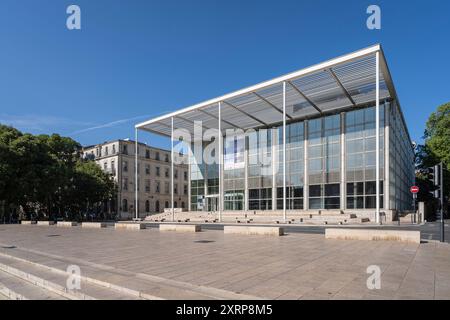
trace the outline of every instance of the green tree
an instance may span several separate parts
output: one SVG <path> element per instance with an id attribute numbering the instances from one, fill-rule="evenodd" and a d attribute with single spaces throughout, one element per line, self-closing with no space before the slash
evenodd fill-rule
<path id="1" fill-rule="evenodd" d="M 107 218 L 100 204 L 106 200 L 115 199 L 116 189 L 114 181 L 110 175 L 103 172 L 99 166 L 92 161 L 85 161 L 80 158 L 81 145 L 72 139 L 55 134 L 51 135 L 39 135 L 23 134 L 14 128 L 0 125 L 0 221 L 9 220 L 12 216 L 17 216 L 18 208 L 25 213 L 26 218 L 42 218 L 55 219 L 59 217 L 70 219 L 76 218 L 80 219 L 88 213 L 92 214 L 94 218 Z"/>
<path id="2" fill-rule="evenodd" d="M 442 162 L 447 170 L 444 170 L 444 194 L 447 204 L 450 193 L 450 176 L 449 172 L 450 168 L 450 102 L 438 107 L 436 111 L 431 114 L 426 124 L 426 127 L 424 135 L 425 143 L 417 148 L 416 153 L 416 161 L 418 169 L 424 169 L 435 165 Z M 435 207 L 437 207 L 437 203 L 432 197 L 430 192 L 434 191 L 434 186 L 423 175 L 421 170 L 415 177 L 423 190 L 419 196 L 419 200 L 428 201 Z"/>

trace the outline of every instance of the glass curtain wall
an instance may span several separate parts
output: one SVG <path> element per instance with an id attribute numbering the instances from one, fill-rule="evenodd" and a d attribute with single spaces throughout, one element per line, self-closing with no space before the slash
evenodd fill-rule
<path id="1" fill-rule="evenodd" d="M 303 198 L 304 176 L 304 122 L 299 122 L 286 125 L 286 210 L 300 209 L 304 209 Z M 283 209 L 283 128 L 282 126 L 278 128 L 278 141 L 277 152 L 278 156 L 276 178 L 276 187 L 277 209 Z"/>
<path id="2" fill-rule="evenodd" d="M 345 122 L 346 164 L 346 209 L 372 209 L 376 208 L 376 145 L 375 106 L 368 108 L 345 113 Z M 380 106 L 380 208 L 383 208 L 383 202 L 384 160 L 384 106 Z"/>
<path id="3" fill-rule="evenodd" d="M 341 147 L 340 140 L 340 115 L 333 115 L 308 121 L 308 147 L 309 209 L 340 209 L 340 151 Z"/>
<path id="4" fill-rule="evenodd" d="M 248 159 L 248 195 L 249 193 L 248 206 L 249 210 L 272 210 L 272 190 L 273 172 L 272 149 L 272 130 L 264 130 L 264 129 L 249 133 L 247 141 Z"/>
<path id="5" fill-rule="evenodd" d="M 224 164 L 223 168 L 224 180 L 224 210 L 244 210 L 245 192 L 245 140 L 243 135 L 227 135 L 224 144 Z"/>
<path id="6" fill-rule="evenodd" d="M 205 164 L 197 160 L 194 155 L 191 154 L 189 164 L 190 162 L 190 176 L 191 182 L 190 180 L 191 196 L 191 211 L 202 211 L 205 206 L 205 168 L 206 170 Z"/>
<path id="7" fill-rule="evenodd" d="M 403 210 L 412 210 L 412 197 L 409 188 L 413 185 L 415 180 L 414 174 L 414 153 L 399 110 L 397 105 L 395 102 L 390 105 L 389 111 L 389 153 L 390 177 L 389 181 L 390 185 L 389 189 L 390 193 L 389 201 L 390 209 Z"/>

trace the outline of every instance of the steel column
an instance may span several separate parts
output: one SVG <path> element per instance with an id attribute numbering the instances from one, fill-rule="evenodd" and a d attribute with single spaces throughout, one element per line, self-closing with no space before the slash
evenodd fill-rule
<path id="1" fill-rule="evenodd" d="M 286 82 L 283 82 L 283 219 L 286 224 L 286 170 Z"/>
<path id="2" fill-rule="evenodd" d="M 135 128 L 135 218 L 138 219 L 138 207 L 139 202 L 138 195 L 138 151 L 138 130 L 139 129 Z"/>
<path id="3" fill-rule="evenodd" d="M 171 203 L 172 217 L 172 221 L 175 221 L 174 201 L 174 155 L 173 151 L 174 145 L 174 138 L 173 134 L 174 128 L 174 124 L 173 117 L 171 117 Z"/>
<path id="4" fill-rule="evenodd" d="M 378 50 L 376 53 L 376 122 L 376 180 L 376 223 L 379 224 L 381 223 L 380 218 L 380 113 L 380 80 L 379 67 L 380 53 Z"/>

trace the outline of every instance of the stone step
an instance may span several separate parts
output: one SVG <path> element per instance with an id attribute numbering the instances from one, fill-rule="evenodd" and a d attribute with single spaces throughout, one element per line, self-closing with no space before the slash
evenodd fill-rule
<path id="1" fill-rule="evenodd" d="M 119 300 L 136 298 L 125 293 L 114 290 L 90 283 L 82 280 L 80 284 L 80 290 L 71 290 L 67 289 L 67 281 L 70 275 L 69 273 L 61 272 L 55 272 L 45 267 L 30 263 L 25 260 L 19 260 L 8 257 L 4 255 L 0 255 L 0 271 L 5 272 L 42 289 L 72 300 L 94 300 L 98 299 L 107 300 Z"/>
<path id="2" fill-rule="evenodd" d="M 30 283 L 30 282 L 24 280 L 16 277 L 6 272 L 0 271 L 0 294 L 7 299 L 12 300 L 67 300 L 67 298 Z"/>
<path id="3" fill-rule="evenodd" d="M 74 264 L 80 267 L 82 275 L 82 279 L 88 283 L 97 285 L 101 287 L 127 293 L 130 297 L 156 300 L 157 299 L 199 300 L 218 299 L 225 299 L 232 300 L 241 299 L 254 300 L 259 298 L 253 296 L 245 295 L 225 290 L 209 287 L 195 285 L 185 282 L 178 281 L 143 273 L 136 273 L 108 266 L 96 264 L 91 262 L 75 258 L 58 256 L 23 248 L 17 248 L 7 251 L 0 249 L 0 258 L 4 258 L 6 254 L 9 259 L 22 261 L 25 260 L 29 264 L 38 266 L 42 269 L 48 269 L 55 273 L 63 272 L 68 265 Z"/>

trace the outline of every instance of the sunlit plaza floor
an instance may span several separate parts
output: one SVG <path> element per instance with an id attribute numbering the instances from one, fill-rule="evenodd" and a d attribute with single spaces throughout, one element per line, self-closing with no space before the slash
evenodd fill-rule
<path id="1" fill-rule="evenodd" d="M 361 241 L 327 240 L 320 234 L 291 233 L 281 237 L 230 235 L 218 230 L 208 230 L 198 233 L 161 232 L 156 228 L 136 231 L 118 231 L 111 227 L 100 229 L 84 229 L 80 227 L 65 228 L 53 226 L 0 225 L 0 253 L 35 261 L 41 264 L 62 267 L 72 264 L 79 265 L 82 273 L 98 279 L 140 290 L 164 299 L 252 298 L 283 299 L 450 299 L 450 245 L 431 241 L 419 245 L 385 241 Z M 367 267 L 375 265 L 381 269 L 381 288 L 370 290 L 367 286 Z"/>

